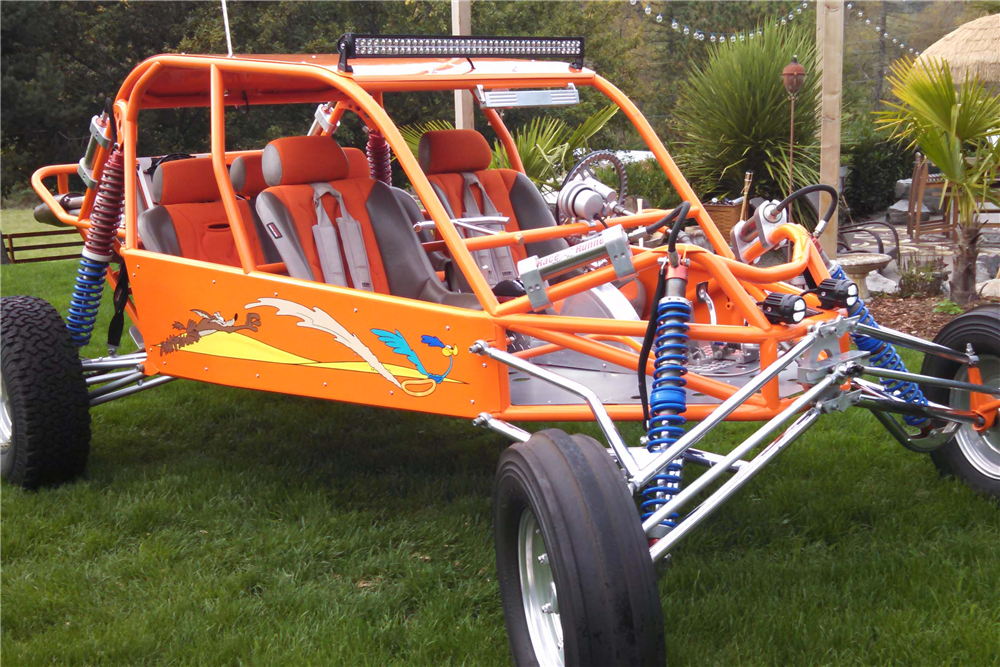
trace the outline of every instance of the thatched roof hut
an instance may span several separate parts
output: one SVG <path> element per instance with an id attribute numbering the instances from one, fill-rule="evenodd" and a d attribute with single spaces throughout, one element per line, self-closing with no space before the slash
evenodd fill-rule
<path id="1" fill-rule="evenodd" d="M 972 21 L 962 25 L 927 48 L 918 58 L 918 63 L 933 59 L 946 61 L 950 67 L 955 84 L 960 84 L 968 76 L 978 75 L 983 82 L 1000 92 L 1000 14 L 993 14 Z"/>

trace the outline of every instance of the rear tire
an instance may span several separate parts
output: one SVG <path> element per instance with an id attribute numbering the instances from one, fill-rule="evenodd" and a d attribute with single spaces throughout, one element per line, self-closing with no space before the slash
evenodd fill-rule
<path id="1" fill-rule="evenodd" d="M 500 593 L 512 655 L 516 665 L 663 665 L 665 661 L 664 627 L 654 568 L 636 507 L 620 470 L 604 447 L 592 438 L 551 429 L 534 434 L 527 442 L 513 445 L 500 458 L 494 490 L 495 545 Z"/>
<path id="2" fill-rule="evenodd" d="M 45 300 L 27 295 L 0 298 L 0 319 L 2 323 L 0 346 L 0 384 L 2 388 L 2 442 L 0 446 L 0 472 L 4 480 L 28 488 L 69 481 L 83 472 L 89 453 L 90 431 L 89 400 L 77 349 L 59 313 Z"/>
<path id="3" fill-rule="evenodd" d="M 1000 418 L 983 434 L 968 425 L 961 426 L 952 439 L 929 455 L 942 475 L 957 477 L 979 491 L 1000 499 Z M 957 317 L 942 328 L 933 341 L 963 353 L 970 343 L 980 360 L 979 367 L 984 385 L 1000 386 L 1000 305 L 990 304 L 969 311 Z M 938 377 L 968 381 L 967 369 L 962 364 L 926 354 L 921 370 L 922 374 Z M 929 400 L 960 409 L 969 410 L 969 392 L 922 385 L 923 393 Z"/>

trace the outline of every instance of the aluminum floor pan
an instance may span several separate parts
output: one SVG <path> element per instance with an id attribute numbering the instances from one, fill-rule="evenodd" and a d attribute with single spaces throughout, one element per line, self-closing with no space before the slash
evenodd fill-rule
<path id="1" fill-rule="evenodd" d="M 545 364 L 538 364 L 549 370 L 588 387 L 597 393 L 602 402 L 609 404 L 637 404 L 641 401 L 638 394 L 636 373 L 608 363 L 606 368 L 590 370 Z M 563 405 L 584 404 L 583 400 L 567 391 L 541 380 L 512 369 L 509 374 L 511 404 L 518 406 L 545 405 Z M 747 383 L 759 373 L 759 364 L 732 367 L 727 373 L 701 373 L 707 377 L 724 382 L 738 388 Z M 779 395 L 784 398 L 800 393 L 802 388 L 797 381 L 797 364 L 793 363 L 779 374 Z M 687 390 L 687 404 L 721 404 L 719 399 Z M 647 388 L 651 388 L 652 378 L 647 376 Z"/>

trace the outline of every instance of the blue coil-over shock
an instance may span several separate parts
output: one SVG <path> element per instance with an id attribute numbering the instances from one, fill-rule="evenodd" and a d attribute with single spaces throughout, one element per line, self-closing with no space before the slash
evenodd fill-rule
<path id="1" fill-rule="evenodd" d="M 877 367 L 906 372 L 907 368 L 892 344 L 865 335 L 852 333 L 851 338 L 858 349 L 869 352 L 869 363 Z M 881 378 L 880 382 L 888 392 L 911 403 L 925 405 L 927 400 L 916 383 L 885 378 Z M 877 323 L 862 299 L 859 298 L 848 310 L 850 317 L 860 316 L 859 323 L 878 329 Z M 904 415 L 903 419 L 909 426 L 920 427 L 928 422 L 924 416 Z M 848 278 L 839 264 L 833 264 L 830 271 L 831 277 L 840 280 Z"/>
<path id="2" fill-rule="evenodd" d="M 684 433 L 686 402 L 685 380 L 691 312 L 691 304 L 685 297 L 687 282 L 687 266 L 679 262 L 677 266 L 665 265 L 657 291 L 655 306 L 650 325 L 651 341 L 649 348 L 654 358 L 654 372 L 647 417 L 647 450 L 652 453 L 661 452 L 677 441 Z M 645 520 L 680 491 L 682 480 L 683 460 L 678 458 L 665 467 L 642 492 L 642 518 Z M 678 514 L 671 514 L 650 534 L 650 538 L 659 538 L 676 525 Z"/>
<path id="3" fill-rule="evenodd" d="M 71 331 L 73 342 L 81 348 L 89 343 L 93 331 L 109 264 L 114 258 L 114 244 L 124 205 L 123 159 L 120 150 L 115 149 L 111 154 L 104 166 L 91 215 L 91 223 L 80 261 L 67 319 L 67 328 Z"/>

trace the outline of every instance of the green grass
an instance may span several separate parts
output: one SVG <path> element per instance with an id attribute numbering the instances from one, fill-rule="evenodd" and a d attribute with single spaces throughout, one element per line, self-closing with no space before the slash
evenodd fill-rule
<path id="1" fill-rule="evenodd" d="M 494 467 L 505 442 L 465 422 L 179 381 L 93 410 L 93 452 L 84 480 L 31 494 L 5 484 L 0 492 L 2 571 L 0 575 L 0 647 L 6 664 L 259 664 L 263 665 L 506 664 L 509 660 L 494 571 L 489 501 Z M 670 665 L 942 665 L 997 665 L 1000 653 L 1000 514 L 996 505 L 953 480 L 940 480 L 929 459 L 900 449 L 865 412 L 826 418 L 678 548 L 660 580 Z M 3 266 L 2 293 L 43 295 L 65 312 L 74 272 L 71 263 Z M 728 424 L 708 445 L 723 452 L 753 428 L 750 424 Z M 594 433 L 593 427 L 568 424 L 564 428 Z M 626 425 L 626 436 L 637 438 L 635 425 Z"/>

